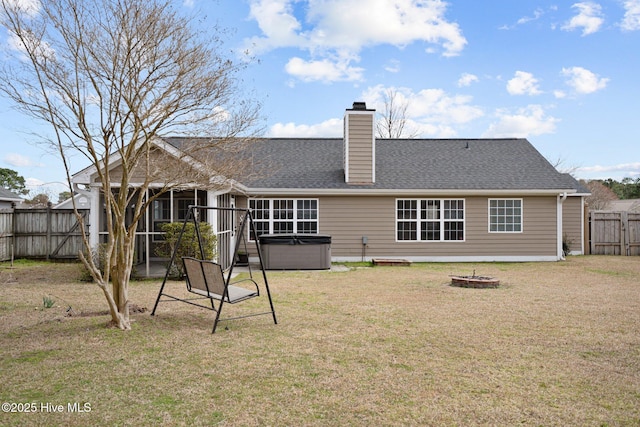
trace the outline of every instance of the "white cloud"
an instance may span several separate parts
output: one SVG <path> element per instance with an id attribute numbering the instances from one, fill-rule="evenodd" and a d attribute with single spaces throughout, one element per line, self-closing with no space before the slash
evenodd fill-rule
<path id="1" fill-rule="evenodd" d="M 555 90 L 553 93 L 555 97 L 555 98 L 560 99 L 566 98 L 566 96 L 567 96 L 565 92 L 561 90 Z"/>
<path id="2" fill-rule="evenodd" d="M 580 167 L 575 170 L 575 174 L 582 177 L 586 177 L 595 179 L 598 178 L 610 178 L 620 180 L 626 177 L 640 177 L 640 162 L 634 162 L 630 163 L 626 163 L 606 166 L 599 165 Z"/>
<path id="3" fill-rule="evenodd" d="M 307 137 L 338 137 L 342 136 L 343 130 L 343 122 L 341 118 L 334 118 L 315 125 L 308 125 L 291 123 L 277 123 L 270 128 L 269 132 L 269 136 L 274 137 L 296 137 L 300 138 Z"/>
<path id="4" fill-rule="evenodd" d="M 478 107 L 471 104 L 472 98 L 467 96 L 450 95 L 439 89 L 427 89 L 416 92 L 406 88 L 388 88 L 382 85 L 366 88 L 359 98 L 367 103 L 367 107 L 380 111 L 384 109 L 383 96 L 389 89 L 396 91 L 396 102 L 408 105 L 406 113 L 406 126 L 407 134 L 413 134 L 419 137 L 426 137 L 449 138 L 457 136 L 456 126 L 463 125 L 483 116 L 484 112 Z M 343 135 L 343 123 L 342 118 L 333 118 L 318 124 L 309 125 L 290 123 L 278 123 L 272 126 L 269 131 L 269 136 L 276 137 L 339 137 Z"/>
<path id="5" fill-rule="evenodd" d="M 439 1 L 409 0 L 368 0 L 364 8 L 361 0 L 327 0 L 308 2 L 309 8 L 307 19 L 318 24 L 311 33 L 310 40 L 319 45 L 339 48 L 348 47 L 357 51 L 364 46 L 387 44 L 402 46 L 418 41 L 441 45 L 444 49 L 443 56 L 454 56 L 460 53 L 466 43 L 457 24 L 447 22 L 444 16 L 446 11 L 446 3 Z"/>
<path id="6" fill-rule="evenodd" d="M 43 186 L 45 182 L 37 178 L 30 177 L 25 179 L 25 186 L 29 188 L 30 189 L 32 189 Z"/>
<path id="7" fill-rule="evenodd" d="M 498 117 L 498 122 L 490 125 L 489 129 L 482 136 L 495 138 L 506 137 L 528 137 L 532 135 L 537 135 L 555 133 L 556 123 L 560 120 L 548 115 L 547 115 L 541 105 L 530 105 L 513 113 L 503 110 L 498 110 L 496 113 Z"/>
<path id="8" fill-rule="evenodd" d="M 463 73 L 459 79 L 457 83 L 458 87 L 464 87 L 469 86 L 473 83 L 479 81 L 478 77 L 475 75 L 468 73 Z"/>
<path id="9" fill-rule="evenodd" d="M 447 4 L 441 1 L 411 0 L 368 0 L 364 8 L 362 0 L 251 0 L 249 18 L 257 22 L 262 34 L 245 40 L 245 49 L 257 54 L 280 48 L 297 48 L 308 52 L 315 60 L 298 60 L 296 65 L 301 65 L 301 61 L 308 63 L 322 63 L 326 57 L 357 58 L 363 48 L 386 44 L 401 48 L 415 42 L 423 42 L 440 48 L 443 56 L 457 56 L 467 43 L 458 24 L 447 21 L 445 14 Z M 331 81 L 335 71 L 329 67 L 327 78 L 313 78 L 321 80 Z M 348 63 L 343 68 L 351 68 Z"/>
<path id="10" fill-rule="evenodd" d="M 407 121 L 406 127 L 409 134 L 416 134 L 421 137 L 427 136 L 444 138 L 456 136 L 455 126 L 468 123 L 484 115 L 482 109 L 471 104 L 472 96 L 450 95 L 440 89 L 426 89 L 416 92 L 406 88 L 388 88 L 382 85 L 367 88 L 362 95 L 362 99 L 366 101 L 369 108 L 374 108 L 380 112 L 384 109 L 384 95 L 390 89 L 396 93 L 396 102 L 407 105 L 406 117 Z"/>
<path id="11" fill-rule="evenodd" d="M 29 16 L 35 16 L 39 11 L 41 6 L 39 0 L 6 0 L 2 3 L 5 3 L 9 10 L 13 10 L 18 11 L 25 14 Z"/>
<path id="12" fill-rule="evenodd" d="M 512 30 L 521 25 L 529 24 L 527 23 L 537 21 L 545 15 L 546 11 L 542 8 L 538 8 L 534 10 L 531 16 L 524 16 L 518 19 L 515 24 L 510 25 L 506 24 L 498 28 L 501 30 Z M 547 10 L 553 11 L 557 10 L 557 6 L 550 6 Z"/>
<path id="13" fill-rule="evenodd" d="M 54 60 L 55 58 L 55 52 L 48 42 L 40 39 L 29 32 L 25 31 L 22 39 L 20 38 L 14 33 L 9 32 L 7 42 L 8 48 L 21 54 L 22 60 L 29 61 L 27 51 L 33 52 L 34 54 L 43 58 Z M 25 48 L 25 43 L 28 46 Z"/>
<path id="14" fill-rule="evenodd" d="M 297 31 L 301 29 L 301 25 L 293 14 L 293 8 L 290 0 L 253 0 L 250 5 L 250 17 L 257 22 L 264 37 L 254 37 L 246 41 L 247 48 L 257 53 L 261 53 L 279 47 L 302 47 L 306 44 L 304 38 L 298 36 Z"/>
<path id="15" fill-rule="evenodd" d="M 349 61 L 340 61 L 334 62 L 329 59 L 316 60 L 306 61 L 298 57 L 294 57 L 289 60 L 285 67 L 287 73 L 305 82 L 318 81 L 330 82 L 335 81 L 358 81 L 362 79 L 363 68 L 349 66 Z"/>
<path id="16" fill-rule="evenodd" d="M 396 73 L 400 71 L 401 70 L 401 66 L 400 61 L 393 59 L 392 59 L 384 67 L 385 71 L 392 73 Z"/>
<path id="17" fill-rule="evenodd" d="M 566 84 L 573 88 L 576 93 L 581 94 L 589 94 L 605 88 L 609 80 L 608 78 L 601 78 L 596 74 L 584 68 L 575 66 L 577 67 L 565 68 L 562 69 L 562 75 L 568 78 Z"/>
<path id="18" fill-rule="evenodd" d="M 507 90 L 509 94 L 514 95 L 537 95 L 542 93 L 538 87 L 538 80 L 530 73 L 522 71 L 516 71 L 514 78 L 508 81 L 507 86 Z"/>
<path id="19" fill-rule="evenodd" d="M 193 0 L 184 0 L 183 3 L 184 6 L 189 8 L 193 8 L 195 3 L 195 1 Z"/>
<path id="20" fill-rule="evenodd" d="M 544 11 L 539 8 L 533 12 L 533 16 L 525 16 L 517 20 L 516 23 L 511 25 L 505 24 L 498 28 L 500 30 L 514 30 L 517 26 L 527 24 L 528 22 L 535 21 L 539 19 L 544 15 Z"/>
<path id="21" fill-rule="evenodd" d="M 533 16 L 527 16 L 520 18 L 517 22 L 518 25 L 522 25 L 532 21 L 538 20 L 540 17 L 544 15 L 544 11 L 542 9 L 538 8 L 533 12 Z"/>
<path id="22" fill-rule="evenodd" d="M 7 153 L 3 158 L 4 162 L 5 162 L 11 166 L 16 167 L 33 167 L 31 166 L 43 167 L 44 165 L 40 163 L 35 162 L 30 158 L 20 154 L 16 153 Z"/>
<path id="23" fill-rule="evenodd" d="M 580 2 L 572 5 L 573 8 L 578 10 L 578 14 L 571 18 L 566 24 L 562 26 L 562 30 L 570 31 L 582 28 L 582 35 L 585 36 L 597 32 L 600 28 L 604 21 L 602 13 L 602 9 L 600 5 L 594 2 Z"/>
<path id="24" fill-rule="evenodd" d="M 623 4 L 625 11 L 624 17 L 620 25 L 624 31 L 635 31 L 640 30 L 640 0 L 626 0 Z"/>

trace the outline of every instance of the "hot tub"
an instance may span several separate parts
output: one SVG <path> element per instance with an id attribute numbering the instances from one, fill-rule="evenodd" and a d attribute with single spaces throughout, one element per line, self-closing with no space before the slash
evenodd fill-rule
<path id="1" fill-rule="evenodd" d="M 259 238 L 265 268 L 271 270 L 298 270 L 331 269 L 331 236 L 320 234 L 270 234 L 268 235 L 261 235 Z"/>

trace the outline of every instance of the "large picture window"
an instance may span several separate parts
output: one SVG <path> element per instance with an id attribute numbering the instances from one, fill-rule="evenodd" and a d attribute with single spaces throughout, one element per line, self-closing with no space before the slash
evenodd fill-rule
<path id="1" fill-rule="evenodd" d="M 287 233 L 306 234 L 318 234 L 318 199 L 249 199 L 249 208 L 251 209 L 258 236 L 265 234 L 283 234 Z M 252 230 L 249 237 L 254 241 L 256 237 Z"/>
<path id="2" fill-rule="evenodd" d="M 489 232 L 504 233 L 517 233 L 522 232 L 522 199 L 489 199 Z"/>
<path id="3" fill-rule="evenodd" d="M 397 241 L 464 241 L 464 199 L 398 199 L 396 207 Z"/>

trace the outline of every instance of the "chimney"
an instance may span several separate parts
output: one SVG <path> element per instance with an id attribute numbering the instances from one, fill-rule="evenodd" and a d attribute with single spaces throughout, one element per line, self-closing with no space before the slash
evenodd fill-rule
<path id="1" fill-rule="evenodd" d="M 353 109 L 347 109 L 344 118 L 344 162 L 345 182 L 349 184 L 358 185 L 369 185 L 375 183 L 375 135 L 374 131 L 375 121 L 375 109 L 366 109 L 366 102 L 353 102 Z"/>

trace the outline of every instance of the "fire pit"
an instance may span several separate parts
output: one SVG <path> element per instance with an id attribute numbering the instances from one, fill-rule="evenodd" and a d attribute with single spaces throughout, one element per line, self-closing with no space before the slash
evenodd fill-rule
<path id="1" fill-rule="evenodd" d="M 497 288 L 501 282 L 499 280 L 491 277 L 477 276 L 474 270 L 473 276 L 451 276 L 451 285 L 454 286 L 469 288 Z"/>

